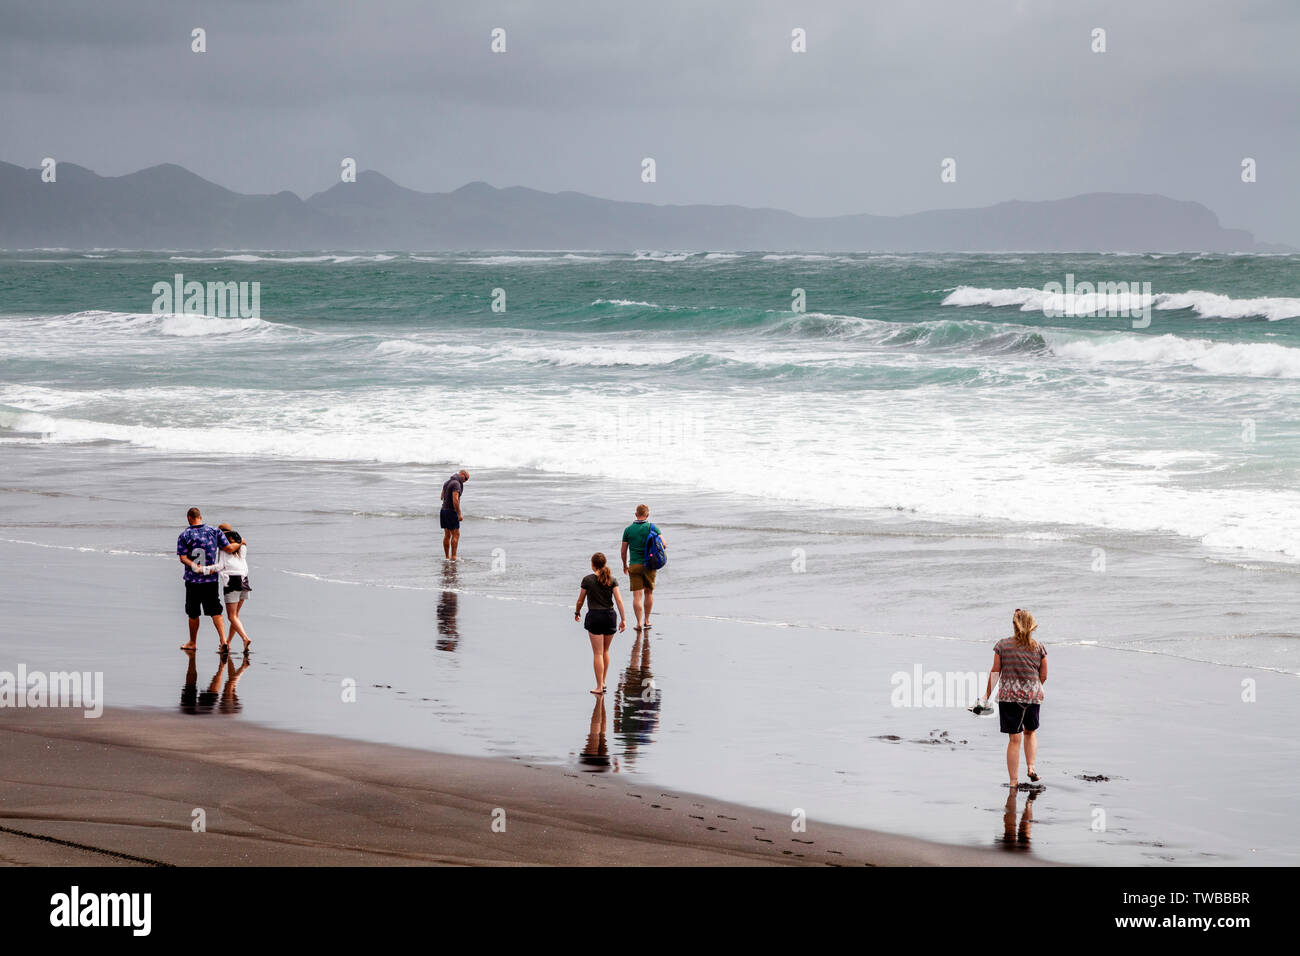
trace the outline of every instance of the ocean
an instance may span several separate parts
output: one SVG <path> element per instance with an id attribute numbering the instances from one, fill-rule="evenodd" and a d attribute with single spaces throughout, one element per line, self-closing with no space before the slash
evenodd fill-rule
<path id="1" fill-rule="evenodd" d="M 1047 646 L 1097 650 L 1123 697 L 1145 702 L 1188 691 L 1162 678 L 1192 664 L 1231 700 L 1251 674 L 1300 676 L 1300 421 L 1300 256 L 1096 254 L 804 255 L 755 252 L 169 253 L 44 250 L 0 252 L 0 540 L 7 555 L 64 551 L 103 556 L 105 573 L 155 574 L 180 596 L 172 544 L 190 504 L 234 525 L 253 543 L 256 615 L 275 615 L 276 576 L 335 587 L 427 592 L 443 621 L 449 598 L 503 600 L 568 618 L 591 551 L 617 556 L 620 531 L 643 501 L 666 534 L 670 557 L 657 613 L 695 623 L 780 629 L 791 659 L 771 665 L 791 684 L 853 682 L 818 645 L 924 646 L 924 668 L 984 669 L 1016 606 L 1034 610 Z M 187 281 L 260 283 L 260 316 L 153 315 L 154 286 L 180 275 Z M 1151 283 L 1126 303 L 1149 307 L 1148 320 L 1093 313 L 1091 300 L 1064 317 L 1044 314 L 1044 285 L 1069 281 Z M 469 469 L 461 566 L 448 579 L 437 524 L 439 487 L 460 466 Z M 861 690 L 864 710 L 888 705 L 887 686 Z M 178 606 L 159 613 L 180 637 Z M 1002 773 L 997 750 L 988 752 L 990 780 Z M 427 744 L 475 752 L 475 746 L 421 738 Z M 591 679 L 579 646 L 572 669 Z"/>

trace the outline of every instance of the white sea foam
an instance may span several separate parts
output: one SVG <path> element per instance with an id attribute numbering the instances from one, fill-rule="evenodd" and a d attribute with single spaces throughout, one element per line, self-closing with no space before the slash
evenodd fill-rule
<path id="1" fill-rule="evenodd" d="M 486 265 L 539 264 L 556 261 L 562 257 L 549 256 L 504 255 L 492 255 L 494 256 L 464 258 L 459 261 L 467 264 Z"/>
<path id="2" fill-rule="evenodd" d="M 1300 349 L 1268 343 L 1222 343 L 1164 335 L 1159 336 L 1123 334 L 1092 339 L 1068 338 L 1049 332 L 1044 335 L 1053 353 L 1061 357 L 1090 364 L 1109 363 L 1141 363 L 1149 365 L 1188 366 L 1213 375 L 1289 379 L 1300 378 Z"/>
<path id="3" fill-rule="evenodd" d="M 669 364 L 691 356 L 691 351 L 641 347 L 631 348 L 610 346 L 575 345 L 569 348 L 518 344 L 506 342 L 486 346 L 433 343 L 429 344 L 405 340 L 389 340 L 376 345 L 376 353 L 403 358 L 434 357 L 470 357 L 493 363 L 517 363 L 572 367 L 656 366 Z"/>
<path id="4" fill-rule="evenodd" d="M 245 253 L 211 257 L 198 257 L 175 255 L 169 257 L 170 261 L 201 263 L 227 262 L 248 263 L 264 262 L 271 263 L 298 264 L 325 263 L 323 262 L 342 263 L 360 261 L 383 262 L 393 260 L 396 256 L 389 254 L 328 254 L 305 256 L 274 256 Z"/>
<path id="5" fill-rule="evenodd" d="M 603 304 L 628 307 L 665 308 L 656 303 L 645 301 L 621 299 L 607 299 L 601 298 L 593 301 L 591 305 L 599 305 Z"/>
<path id="6" fill-rule="evenodd" d="M 483 467 L 625 478 L 630 473 L 655 486 L 671 487 L 688 475 L 693 490 L 828 506 L 891 508 L 964 524 L 973 519 L 1013 522 L 1041 527 L 1080 525 L 1132 532 L 1173 533 L 1217 547 L 1300 557 L 1300 491 L 1289 487 L 1235 487 L 1230 495 L 1218 486 L 1177 481 L 1170 470 L 1212 473 L 1224 462 L 1187 455 L 1187 447 L 1142 461 L 1107 460 L 1116 438 L 1079 419 L 1073 406 L 1027 405 L 1023 396 L 988 397 L 980 411 L 945 426 L 952 395 L 943 387 L 895 396 L 883 392 L 851 407 L 768 391 L 760 404 L 744 393 L 638 390 L 634 395 L 604 388 L 476 390 L 430 387 L 304 393 L 212 389 L 205 404 L 186 403 L 187 388 L 65 395 L 58 411 L 19 410 L 59 402 L 12 385 L 1 392 L 0 425 L 19 432 L 48 433 L 50 442 L 120 440 L 167 451 L 209 453 L 215 448 L 238 449 L 239 455 L 428 464 L 444 462 L 448 448 Z M 520 347 L 523 361 L 666 361 L 669 353 L 621 355 L 617 350 L 547 351 Z M 102 420 L 102 402 L 111 394 L 119 421 Z M 1230 441 L 1215 451 L 1227 461 L 1245 453 Z M 600 429 L 575 428 L 574 409 Z M 811 473 L 817 482 L 790 484 L 788 475 Z"/>
<path id="7" fill-rule="evenodd" d="M 1194 290 L 1178 293 L 1159 293 L 1149 296 L 1124 293 L 1113 296 L 1103 294 L 1079 295 L 1052 294 L 1042 290 L 1024 287 L 995 289 L 960 286 L 942 300 L 942 305 L 963 307 L 978 306 L 1002 307 L 1019 306 L 1024 311 L 1055 309 L 1069 315 L 1087 315 L 1110 309 L 1125 312 L 1151 305 L 1157 310 L 1191 310 L 1206 318 L 1239 319 L 1262 317 L 1273 321 L 1300 316 L 1300 298 L 1266 297 L 1235 299 L 1221 294 Z"/>
<path id="8" fill-rule="evenodd" d="M 226 318 L 187 314 L 124 313 L 107 311 L 92 310 L 60 316 L 47 317 L 42 326 L 42 332 L 64 332 L 80 336 L 88 333 L 103 332 L 114 334 L 158 334 L 170 337 L 190 337 L 214 335 L 224 335 L 258 329 L 269 329 L 272 325 L 259 318 Z"/>
<path id="9" fill-rule="evenodd" d="M 634 261 L 652 261 L 668 263 L 672 263 L 684 261 L 692 257 L 695 254 L 687 252 L 667 253 L 659 251 L 636 251 L 634 255 Z"/>

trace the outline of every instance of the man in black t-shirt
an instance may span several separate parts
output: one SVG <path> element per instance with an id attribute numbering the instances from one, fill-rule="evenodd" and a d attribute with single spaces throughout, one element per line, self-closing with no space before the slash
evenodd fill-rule
<path id="1" fill-rule="evenodd" d="M 444 530 L 443 548 L 445 559 L 456 561 L 462 517 L 460 502 L 464 484 L 469 479 L 469 473 L 462 469 L 443 484 L 440 517 L 440 525 Z"/>

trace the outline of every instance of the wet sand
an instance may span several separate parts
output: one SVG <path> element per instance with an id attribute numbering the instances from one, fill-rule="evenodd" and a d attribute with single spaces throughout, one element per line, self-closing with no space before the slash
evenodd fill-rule
<path id="1" fill-rule="evenodd" d="M 520 760 L 464 757 L 269 729 L 236 722 L 197 721 L 178 716 L 112 710 L 90 720 L 71 710 L 8 710 L 0 727 L 0 744 L 6 756 L 0 800 L 0 861 L 10 865 L 292 865 L 981 865 L 1024 861 L 987 850 L 948 846 L 810 820 L 805 832 L 793 832 L 790 817 L 610 777 L 595 777 Z M 193 830 L 196 808 L 204 811 L 205 832 Z"/>
<path id="2" fill-rule="evenodd" d="M 422 552 L 409 559 L 425 573 L 423 587 L 323 580 L 302 553 L 305 520 L 256 522 L 255 596 L 244 613 L 255 643 L 249 667 L 221 665 L 206 621 L 193 663 L 176 648 L 185 635 L 179 567 L 173 556 L 144 550 L 174 537 L 175 529 L 138 522 L 112 518 L 72 517 L 29 495 L 28 527 L 4 532 L 46 545 L 0 540 L 0 670 L 102 671 L 109 710 L 153 709 L 175 720 L 233 726 L 236 739 L 250 724 L 423 751 L 541 766 L 601 786 L 695 794 L 775 815 L 787 829 L 792 808 L 806 809 L 810 819 L 980 850 L 1000 847 L 1010 859 L 1108 865 L 1227 864 L 1293 865 L 1300 860 L 1300 828 L 1293 813 L 1300 745 L 1291 731 L 1300 714 L 1294 675 L 1059 640 L 1048 630 L 1051 668 L 1038 763 L 1047 787 L 1031 808 L 1024 793 L 1009 810 L 998 721 L 973 717 L 961 706 L 898 706 L 892 698 L 897 674 L 987 669 L 993 639 L 771 625 L 694 614 L 676 598 L 683 569 L 667 567 L 651 637 L 617 636 L 605 705 L 592 700 L 590 651 L 571 613 L 581 560 L 567 589 L 546 601 L 517 592 L 517 571 L 496 572 L 482 535 L 463 540 L 465 557 L 455 569 Z M 362 564 L 409 541 L 345 538 Z M 413 539 L 429 544 L 426 524 L 412 521 Z M 340 699 L 347 681 L 356 688 L 355 704 Z M 810 575 L 799 582 L 831 602 Z M 1033 825 L 1020 839 L 1020 822 L 1032 808 Z M 136 787 L 171 786 L 170 774 Z M 17 715 L 0 710 L 0 730 Z"/>

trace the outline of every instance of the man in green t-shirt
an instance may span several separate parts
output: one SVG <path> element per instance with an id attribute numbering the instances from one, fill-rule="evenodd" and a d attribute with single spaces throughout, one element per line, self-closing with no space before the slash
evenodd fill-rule
<path id="1" fill-rule="evenodd" d="M 649 507 L 641 503 L 635 510 L 635 522 L 624 529 L 621 547 L 621 553 L 624 573 L 630 578 L 637 631 L 650 628 L 649 617 L 652 610 L 656 571 L 645 568 L 645 545 L 651 530 L 658 530 L 649 520 Z"/>

